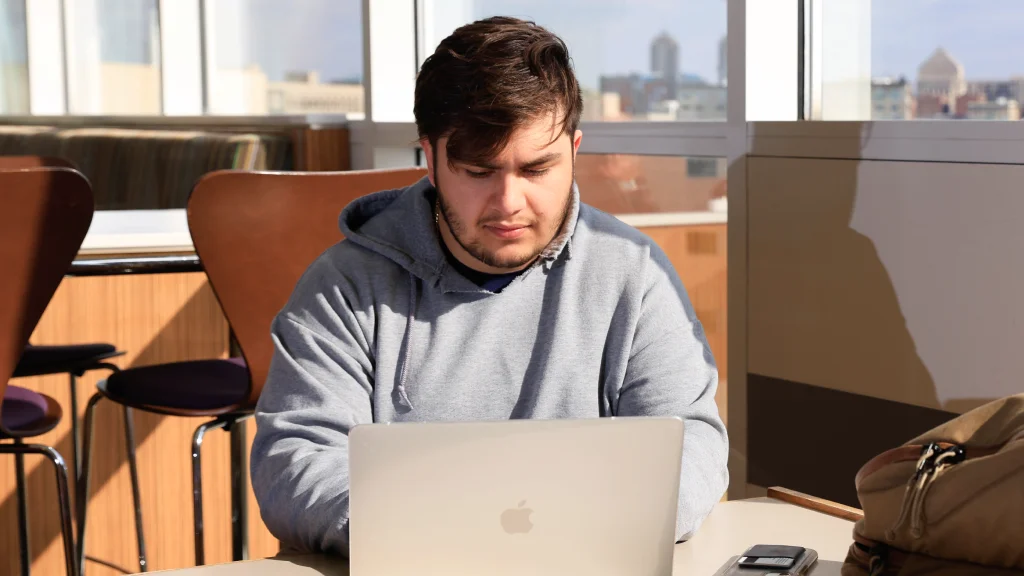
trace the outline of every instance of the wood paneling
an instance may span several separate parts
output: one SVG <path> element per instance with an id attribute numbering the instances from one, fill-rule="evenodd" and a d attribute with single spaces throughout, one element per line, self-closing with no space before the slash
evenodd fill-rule
<path id="1" fill-rule="evenodd" d="M 50 344 L 101 341 L 113 343 L 129 353 L 116 361 L 123 367 L 148 365 L 179 360 L 225 357 L 228 349 L 228 327 L 203 273 L 65 278 L 32 337 L 33 344 Z M 184 568 L 193 564 L 190 449 L 192 432 L 204 420 L 167 417 L 135 411 L 135 420 L 142 503 L 150 569 Z M 126 463 L 122 411 L 109 402 L 102 402 L 97 411 L 87 545 L 87 555 L 134 572 L 137 565 L 131 490 Z M 231 559 L 229 445 L 227 433 L 212 431 L 203 445 L 207 561 L 212 563 Z M 63 574 L 55 485 L 50 468 L 37 457 L 25 459 L 29 489 L 33 570 L 38 574 Z M 18 550 L 13 457 L 0 457 L 0 574 L 17 574 Z M 70 464 L 71 454 L 69 385 L 67 375 L 17 380 L 13 382 L 51 395 L 65 408 L 65 420 L 54 431 L 34 441 L 55 446 Z M 255 558 L 276 554 L 277 544 L 263 526 L 250 493 L 250 556 Z M 84 407 L 102 373 L 89 373 L 77 383 L 81 411 Z M 90 576 L 109 576 L 121 572 L 89 560 L 86 566 Z M 256 425 L 248 423 L 250 441 Z"/>
<path id="2" fill-rule="evenodd" d="M 350 169 L 350 141 L 348 128 L 323 128 L 303 127 L 291 130 L 291 138 L 294 146 L 295 162 L 295 170 L 302 171 L 342 171 Z"/>

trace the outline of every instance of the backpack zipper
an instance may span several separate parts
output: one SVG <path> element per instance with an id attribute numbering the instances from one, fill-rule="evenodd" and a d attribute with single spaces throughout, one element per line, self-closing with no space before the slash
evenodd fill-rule
<path id="1" fill-rule="evenodd" d="M 896 539 L 896 531 L 910 518 L 910 534 L 912 538 L 920 538 L 924 533 L 924 504 L 925 498 L 934 481 L 947 470 L 966 459 L 966 452 L 963 446 L 944 443 L 929 443 L 922 448 L 915 472 L 907 484 L 899 517 L 891 528 L 886 533 L 886 537 L 890 542 Z"/>

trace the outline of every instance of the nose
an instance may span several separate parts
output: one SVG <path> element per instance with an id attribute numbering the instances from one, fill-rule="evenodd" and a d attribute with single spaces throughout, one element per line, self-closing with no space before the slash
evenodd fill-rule
<path id="1" fill-rule="evenodd" d="M 498 180 L 497 188 L 494 194 L 494 205 L 503 215 L 513 215 L 523 210 L 526 206 L 526 184 L 523 179 L 514 174 L 506 174 Z"/>

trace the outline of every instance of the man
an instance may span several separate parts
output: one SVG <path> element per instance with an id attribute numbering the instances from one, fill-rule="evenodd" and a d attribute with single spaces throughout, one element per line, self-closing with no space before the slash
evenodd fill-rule
<path id="1" fill-rule="evenodd" d="M 574 161 L 580 142 L 581 93 L 564 42 L 540 26 L 511 18 L 492 18 L 464 26 L 445 39 L 423 65 L 415 90 L 415 116 L 430 176 L 406 189 L 377 193 L 351 203 L 340 216 L 344 240 L 311 265 L 272 328 L 277 351 L 257 410 L 258 430 L 252 453 L 252 481 L 264 521 L 275 536 L 294 549 L 348 553 L 348 431 L 357 424 L 375 422 L 674 415 L 686 421 L 676 536 L 686 539 L 699 525 L 726 489 L 728 441 L 714 401 L 718 374 L 702 330 L 677 275 L 664 253 L 646 236 L 610 216 L 580 203 L 574 180 Z"/>

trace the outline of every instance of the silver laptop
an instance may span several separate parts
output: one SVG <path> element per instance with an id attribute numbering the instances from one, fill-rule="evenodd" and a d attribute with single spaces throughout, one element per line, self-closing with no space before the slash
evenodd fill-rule
<path id="1" fill-rule="evenodd" d="M 352 575 L 426 576 L 503 575 L 667 576 L 671 575 L 683 439 L 683 422 L 674 418 L 606 418 L 583 420 L 521 420 L 474 423 L 415 423 L 362 425 L 353 429 L 349 437 L 350 465 L 350 563 Z"/>

